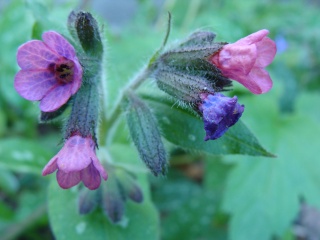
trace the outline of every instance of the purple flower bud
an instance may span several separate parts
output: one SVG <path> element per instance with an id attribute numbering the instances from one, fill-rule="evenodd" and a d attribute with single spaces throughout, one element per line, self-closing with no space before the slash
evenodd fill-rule
<path id="1" fill-rule="evenodd" d="M 95 151 L 95 143 L 91 136 L 85 137 L 85 138 L 78 135 L 72 135 L 66 142 L 63 148 L 59 152 L 59 153 L 50 160 L 43 170 L 42 175 L 44 176 L 58 170 L 56 175 L 58 183 L 60 187 L 65 189 L 70 188 L 76 185 L 81 181 L 83 182 L 86 187 L 92 190 L 98 188 L 101 182 L 101 177 L 105 180 L 107 180 L 107 174 L 103 167 L 96 156 Z"/>
<path id="2" fill-rule="evenodd" d="M 17 53 L 17 61 L 21 69 L 16 75 L 14 85 L 17 92 L 26 99 L 32 101 L 40 101 L 40 109 L 44 112 L 52 112 L 58 109 L 67 102 L 70 97 L 77 92 L 81 85 L 82 79 L 82 68 L 79 62 L 73 47 L 66 39 L 56 32 L 52 31 L 48 31 L 42 35 L 43 41 L 37 40 L 32 40 L 20 46 Z"/>
<path id="3" fill-rule="evenodd" d="M 202 114 L 204 123 L 204 126 L 206 133 L 205 141 L 209 140 L 213 140 L 218 138 L 222 136 L 228 129 L 238 121 L 242 114 L 244 110 L 244 105 L 240 105 L 237 101 L 237 97 L 235 95 L 233 98 L 227 97 L 220 93 L 210 94 L 205 93 L 200 95 L 202 102 L 199 106 L 199 110 Z"/>

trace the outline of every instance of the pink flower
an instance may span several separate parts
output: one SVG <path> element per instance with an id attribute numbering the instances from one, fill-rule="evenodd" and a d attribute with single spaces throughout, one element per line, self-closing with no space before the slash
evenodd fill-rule
<path id="1" fill-rule="evenodd" d="M 32 40 L 20 46 L 17 53 L 17 60 L 18 64 L 22 69 L 16 74 L 14 84 L 16 91 L 23 97 L 28 100 L 35 101 L 41 101 L 40 106 L 41 111 L 47 112 L 51 112 L 56 110 L 66 103 L 71 96 L 77 92 L 81 85 L 82 79 L 82 68 L 76 56 L 75 50 L 71 44 L 57 32 L 49 31 L 42 35 L 43 41 L 37 40 Z"/>
<path id="2" fill-rule="evenodd" d="M 264 68 L 271 63 L 275 56 L 276 52 L 276 43 L 267 37 L 269 31 L 264 29 L 254 33 L 244 38 L 243 38 L 232 44 L 228 44 L 223 47 L 221 51 L 211 57 L 210 61 L 214 64 L 221 70 L 223 75 L 229 78 L 236 80 L 247 88 L 253 93 L 258 94 L 264 93 L 268 91 L 272 88 L 272 81 L 268 73 Z"/>
<path id="3" fill-rule="evenodd" d="M 98 188 L 101 182 L 101 177 L 105 180 L 107 180 L 107 174 L 103 167 L 96 156 L 95 151 L 95 144 L 91 136 L 85 138 L 78 135 L 74 135 L 67 140 L 63 147 L 56 156 L 53 157 L 44 168 L 42 174 L 44 176 L 58 170 L 56 175 L 58 183 L 60 187 L 66 189 L 77 185 L 81 180 L 86 187 L 92 190 Z"/>

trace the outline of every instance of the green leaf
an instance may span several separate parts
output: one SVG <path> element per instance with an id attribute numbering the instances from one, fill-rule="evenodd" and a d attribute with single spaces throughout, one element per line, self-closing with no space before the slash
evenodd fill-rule
<path id="1" fill-rule="evenodd" d="M 49 216 L 53 232 L 56 238 L 60 240 L 69 239 L 87 240 L 88 239 L 102 240 L 127 239 L 137 240 L 144 239 L 159 239 L 159 221 L 157 211 L 149 198 L 146 198 L 143 203 L 139 204 L 132 203 L 131 201 L 127 202 L 126 211 L 127 222 L 126 226 L 113 225 L 107 218 L 100 209 L 88 215 L 80 215 L 77 211 L 77 192 L 75 188 L 68 190 L 62 190 L 57 184 L 55 178 L 52 179 L 49 189 Z M 146 178 L 144 178 L 144 182 L 146 182 Z"/>
<path id="2" fill-rule="evenodd" d="M 224 231 L 219 228 L 214 221 L 214 216 L 216 213 L 217 203 L 216 192 L 215 190 L 203 187 L 182 175 L 182 173 L 178 171 L 170 170 L 166 180 L 158 180 L 153 185 L 153 197 L 159 209 L 163 212 L 162 225 L 162 239 L 166 240 L 185 239 L 183 240 L 204 239 L 225 239 L 225 227 L 222 227 Z"/>
<path id="3" fill-rule="evenodd" d="M 298 212 L 299 206 L 299 198 L 303 196 L 306 202 L 320 208 L 319 200 L 320 196 L 319 186 L 320 182 L 319 172 L 320 162 L 316 160 L 319 153 L 319 142 L 320 128 L 319 124 L 307 116 L 298 114 L 285 116 L 276 114 L 276 104 L 271 104 L 263 98 L 256 101 L 250 101 L 251 105 L 255 110 L 251 116 L 247 115 L 253 121 L 260 124 L 253 125 L 256 131 L 260 133 L 272 148 L 278 157 L 273 159 L 241 157 L 228 157 L 233 161 L 237 162 L 237 166 L 231 171 L 227 184 L 223 205 L 224 209 L 231 214 L 230 229 L 230 239 L 235 240 L 255 239 L 266 240 L 276 235 L 280 237 L 287 231 Z M 261 115 L 265 114 L 265 109 L 268 109 L 268 114 L 263 121 Z M 312 107 L 315 111 L 317 106 Z"/>
<path id="4" fill-rule="evenodd" d="M 20 185 L 18 180 L 16 176 L 14 174 L 7 170 L 0 169 L 0 187 L 2 191 L 9 193 L 14 193 L 18 190 Z"/>
<path id="5" fill-rule="evenodd" d="M 244 124 L 240 121 L 228 130 L 224 136 L 214 141 L 204 141 L 205 132 L 203 128 L 203 123 L 201 119 L 197 117 L 189 111 L 176 106 L 173 101 L 165 98 L 162 98 L 149 95 L 143 95 L 153 110 L 161 127 L 163 136 L 169 141 L 186 149 L 199 150 L 215 155 L 232 154 L 239 154 L 257 156 L 263 156 L 272 157 L 273 155 L 265 150 L 254 136 Z"/>
<path id="6" fill-rule="evenodd" d="M 30 173 L 41 174 L 43 168 L 50 159 L 52 157 L 51 150 L 44 146 L 40 143 L 36 141 L 31 141 L 27 139 L 17 138 L 10 138 L 6 139 L 0 140 L 0 168 L 8 169 L 19 172 Z"/>

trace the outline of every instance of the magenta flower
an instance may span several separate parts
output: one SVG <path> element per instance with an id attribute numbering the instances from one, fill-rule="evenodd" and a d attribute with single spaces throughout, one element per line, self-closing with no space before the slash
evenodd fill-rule
<path id="1" fill-rule="evenodd" d="M 35 101 L 40 101 L 40 110 L 46 112 L 51 112 L 56 110 L 66 103 L 71 96 L 77 92 L 81 85 L 82 79 L 82 68 L 76 56 L 75 50 L 71 44 L 57 32 L 49 31 L 42 35 L 43 41 L 37 40 L 32 40 L 20 46 L 17 53 L 17 60 L 18 64 L 22 69 L 16 74 L 14 84 L 16 91 L 23 97 L 28 100 Z"/>
<path id="2" fill-rule="evenodd" d="M 229 78 L 236 80 L 247 88 L 253 93 L 258 94 L 264 93 L 268 91 L 272 88 L 272 81 L 268 73 L 264 68 L 272 62 L 276 53 L 276 43 L 267 37 L 269 31 L 264 29 L 254 33 L 244 38 L 243 38 L 232 44 L 228 44 L 223 47 L 221 51 L 211 57 L 210 61 L 214 64 L 221 70 L 223 75 Z"/>
<path id="3" fill-rule="evenodd" d="M 227 97 L 220 93 L 210 94 L 204 93 L 200 95 L 202 102 L 199 106 L 199 110 L 202 114 L 204 123 L 204 127 L 206 134 L 205 141 L 209 140 L 213 140 L 219 138 L 227 131 L 229 127 L 233 126 L 240 118 L 244 110 L 244 105 L 240 105 L 237 101 L 237 97 L 235 95 L 233 98 Z"/>
<path id="4" fill-rule="evenodd" d="M 98 188 L 101 182 L 101 177 L 105 180 L 107 180 L 107 174 L 103 167 L 96 156 L 95 151 L 95 144 L 91 136 L 85 137 L 85 138 L 78 135 L 74 135 L 68 139 L 62 148 L 57 155 L 52 158 L 44 168 L 42 174 L 44 176 L 58 170 L 56 175 L 58 183 L 60 187 L 66 189 L 77 185 L 81 180 L 86 187 L 92 190 Z"/>

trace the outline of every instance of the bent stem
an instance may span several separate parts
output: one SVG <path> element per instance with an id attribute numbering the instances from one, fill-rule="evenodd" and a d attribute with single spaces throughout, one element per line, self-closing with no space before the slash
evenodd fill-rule
<path id="1" fill-rule="evenodd" d="M 111 133 L 112 128 L 116 125 L 117 120 L 118 120 L 121 113 L 121 104 L 125 97 L 127 92 L 136 90 L 149 76 L 151 74 L 151 70 L 150 66 L 144 66 L 121 91 L 119 96 L 116 102 L 115 106 L 113 110 L 107 119 L 103 118 L 101 122 L 100 129 L 100 138 L 99 136 L 100 141 L 99 141 L 102 146 L 106 145 L 112 138 L 113 133 L 109 135 L 107 140 L 107 135 L 108 131 Z"/>
<path id="2" fill-rule="evenodd" d="M 104 113 L 100 126 L 100 133 L 99 142 L 101 146 L 104 146 L 112 140 L 114 134 L 115 126 L 119 117 L 121 113 L 121 104 L 126 95 L 127 92 L 136 90 L 150 75 L 152 73 L 152 69 L 154 64 L 160 55 L 164 48 L 166 44 L 170 34 L 171 26 L 171 14 L 169 11 L 168 13 L 167 30 L 163 41 L 161 46 L 152 56 L 148 62 L 148 64 L 141 68 L 141 69 L 122 90 L 118 98 L 114 108 L 108 118 Z M 108 131 L 109 135 L 106 135 Z"/>

